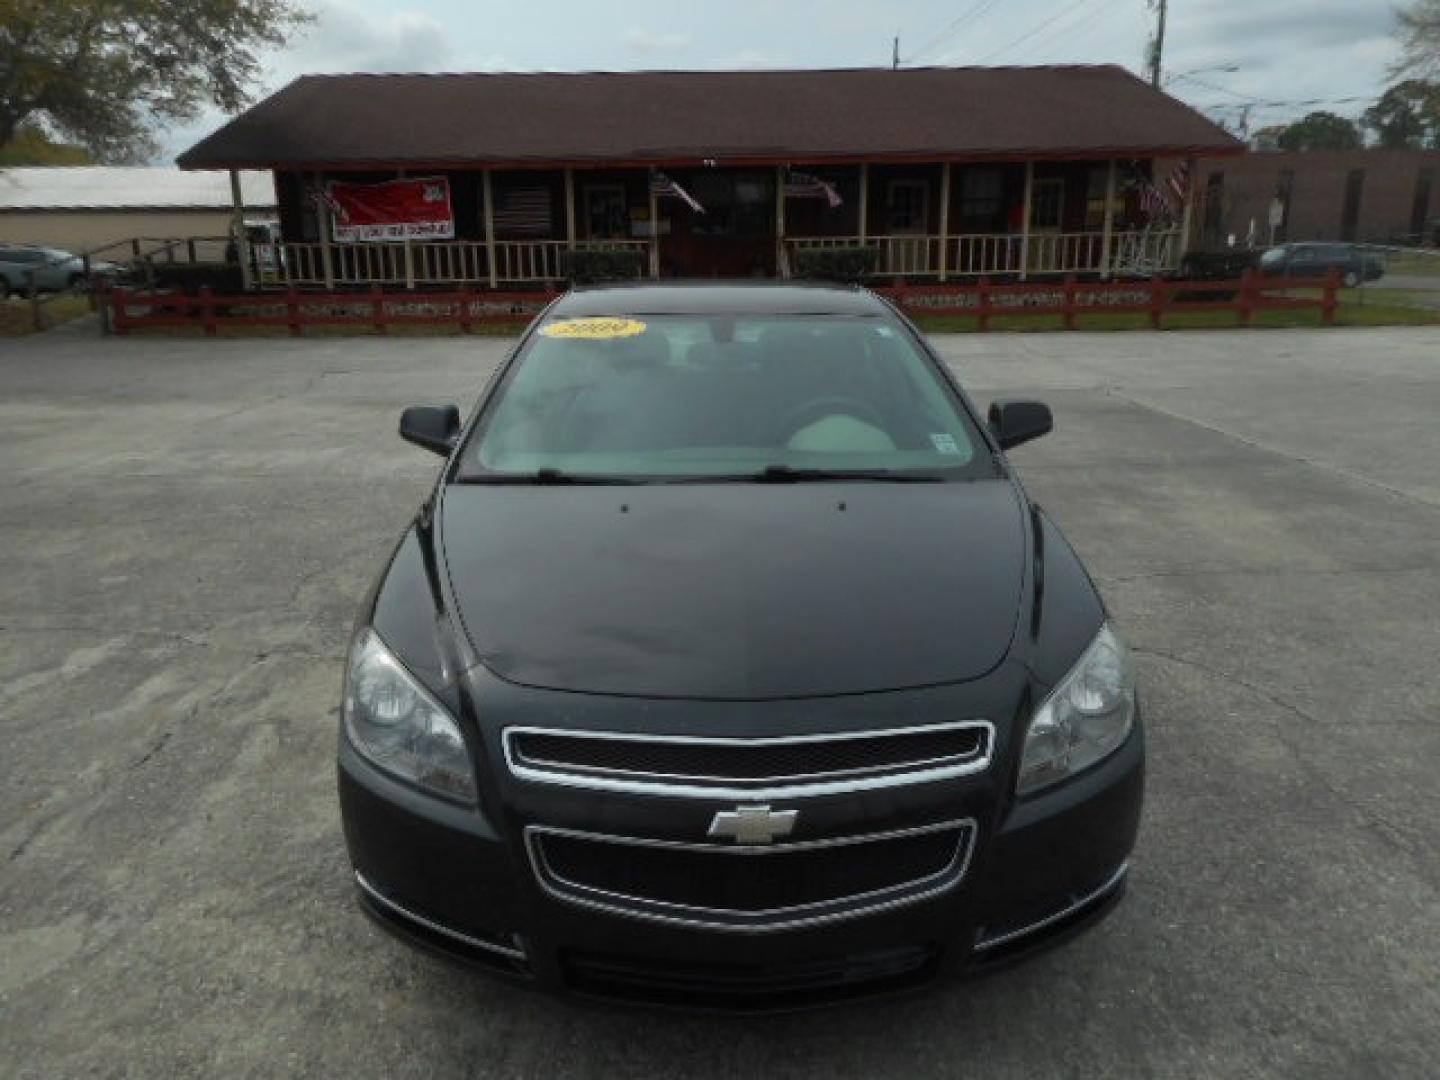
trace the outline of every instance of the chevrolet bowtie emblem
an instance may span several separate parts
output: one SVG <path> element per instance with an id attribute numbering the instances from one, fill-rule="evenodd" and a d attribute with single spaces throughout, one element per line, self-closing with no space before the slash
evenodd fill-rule
<path id="1" fill-rule="evenodd" d="M 760 845 L 773 843 L 775 839 L 789 835 L 793 829 L 799 813 L 795 810 L 772 811 L 769 805 L 738 806 L 734 811 L 717 812 L 707 832 L 710 837 L 731 839 L 739 844 Z"/>

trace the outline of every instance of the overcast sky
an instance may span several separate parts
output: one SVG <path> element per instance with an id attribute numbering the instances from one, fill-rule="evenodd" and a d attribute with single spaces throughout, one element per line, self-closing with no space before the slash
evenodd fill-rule
<path id="1" fill-rule="evenodd" d="M 267 57 L 265 93 L 304 73 L 356 71 L 603 70 L 759 67 L 843 67 L 889 65 L 892 36 L 899 34 L 902 63 L 958 65 L 979 64 L 1117 63 L 1139 71 L 1154 18 L 1146 0 L 776 0 L 726 0 L 701 4 L 662 0 L 557 0 L 528 4 L 484 0 L 302 0 L 319 17 L 288 49 Z M 1171 0 L 1165 59 L 1169 91 L 1221 120 L 1237 121 L 1239 106 L 1253 102 L 1251 130 L 1322 108 L 1356 117 L 1383 89 L 1386 66 L 1394 54 L 1390 0 Z M 223 115 L 208 112 L 200 121 L 161 133 L 167 157 L 182 150 L 224 122 Z M 1309 99 L 1325 99 L 1324 105 L 1298 104 Z"/>

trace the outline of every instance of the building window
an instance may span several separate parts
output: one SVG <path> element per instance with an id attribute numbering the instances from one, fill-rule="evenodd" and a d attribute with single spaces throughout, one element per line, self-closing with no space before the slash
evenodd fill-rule
<path id="1" fill-rule="evenodd" d="M 552 225 L 551 193 L 548 187 L 536 185 L 510 188 L 497 193 L 494 217 L 494 226 L 497 233 L 512 238 L 546 238 L 551 235 Z"/>
<path id="2" fill-rule="evenodd" d="M 1354 241 L 1357 236 L 1365 177 L 1365 169 L 1351 169 L 1347 176 L 1342 212 L 1341 231 L 1340 238 L 1345 241 Z"/>
<path id="3" fill-rule="evenodd" d="M 630 226 L 624 186 L 619 184 L 589 184 L 584 188 L 584 225 L 586 238 L 595 239 L 614 239 L 629 236 Z"/>
<path id="4" fill-rule="evenodd" d="M 1272 242 L 1283 242 L 1288 240 L 1291 220 L 1291 206 L 1294 194 L 1295 174 L 1291 169 L 1281 170 L 1277 187 L 1276 198 L 1279 204 L 1278 223 L 1274 224 Z"/>
<path id="5" fill-rule="evenodd" d="M 1063 220 L 1065 184 L 1063 179 L 1053 178 L 1034 181 L 1033 186 L 1030 227 L 1032 231 L 1043 231 L 1056 232 L 1061 230 Z"/>
<path id="6" fill-rule="evenodd" d="M 1225 237 L 1225 215 L 1224 211 L 1225 177 L 1223 170 L 1217 170 L 1208 176 L 1205 190 L 1203 234 L 1207 243 L 1214 245 L 1223 244 Z"/>
<path id="7" fill-rule="evenodd" d="M 1100 166 L 1088 169 L 1086 181 L 1085 226 L 1088 231 L 1100 231 L 1104 227 L 1106 200 L 1109 178 L 1109 166 Z"/>
<path id="8" fill-rule="evenodd" d="M 960 231 L 964 233 L 1001 231 L 1004 227 L 1004 181 L 1002 169 L 967 169 L 962 173 L 960 182 L 961 198 L 959 218 Z"/>
<path id="9" fill-rule="evenodd" d="M 886 220 L 887 232 L 891 234 L 924 234 L 928 229 L 928 183 L 920 180 L 892 180 L 886 186 Z"/>
<path id="10" fill-rule="evenodd" d="M 1434 181 L 1435 168 L 1421 168 L 1417 175 L 1417 180 L 1409 226 L 1410 240 L 1417 243 L 1428 243 L 1427 231 L 1429 209 Z"/>

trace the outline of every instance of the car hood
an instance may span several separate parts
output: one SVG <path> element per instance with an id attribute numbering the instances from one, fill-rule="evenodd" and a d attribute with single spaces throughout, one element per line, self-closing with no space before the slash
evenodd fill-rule
<path id="1" fill-rule="evenodd" d="M 1005 657 L 1016 625 L 1026 547 L 1021 496 L 1006 479 L 955 483 L 888 484 L 662 485 L 615 487 L 448 486 L 440 503 L 439 542 L 460 620 L 482 663 L 502 679 L 537 687 L 608 694 L 743 700 L 861 693 L 969 680 L 985 674 Z"/>

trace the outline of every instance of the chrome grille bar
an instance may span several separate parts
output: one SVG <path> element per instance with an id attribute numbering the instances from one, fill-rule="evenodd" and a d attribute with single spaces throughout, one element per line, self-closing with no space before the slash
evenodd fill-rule
<path id="1" fill-rule="evenodd" d="M 981 772 L 988 768 L 993 754 L 994 726 L 983 719 L 877 730 L 743 738 L 611 732 L 520 726 L 506 728 L 502 736 L 506 764 L 515 777 L 528 781 L 627 793 L 711 799 L 784 799 L 935 782 Z M 816 764 L 779 773 L 741 775 L 724 767 L 726 757 L 763 758 L 769 748 L 792 764 L 812 755 Z M 622 760 L 630 747 L 637 756 L 682 752 L 692 762 L 711 756 L 711 766 L 697 769 L 627 767 Z M 947 753 L 919 752 L 919 756 L 907 756 L 906 744 L 943 738 L 958 744 Z M 852 763 L 841 767 L 824 767 L 825 758 L 839 753 Z M 575 751 L 567 755 L 565 744 L 573 744 Z M 610 764 L 595 763 L 609 754 Z M 536 744 L 545 748 L 543 753 L 533 752 Z"/>

